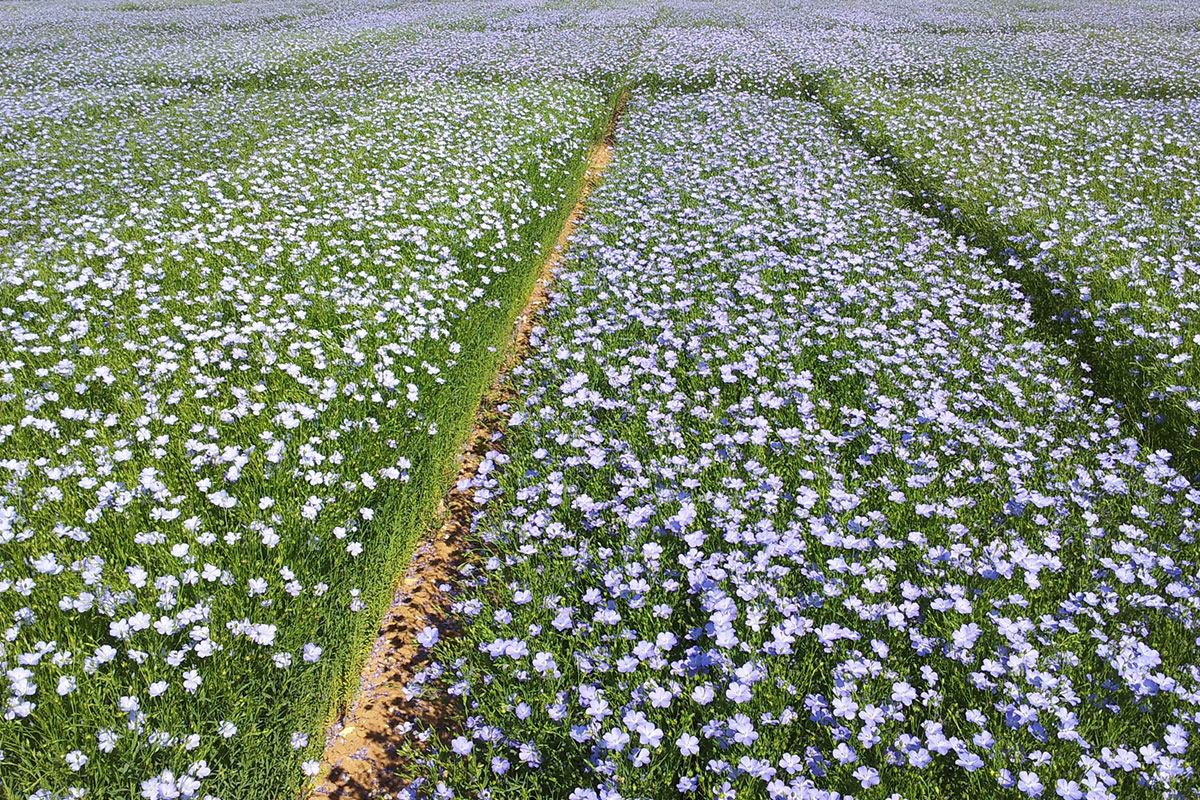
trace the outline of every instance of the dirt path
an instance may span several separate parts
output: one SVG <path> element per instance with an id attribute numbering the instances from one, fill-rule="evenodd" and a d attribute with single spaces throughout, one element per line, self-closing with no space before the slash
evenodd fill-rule
<path id="1" fill-rule="evenodd" d="M 617 103 L 604 139 L 592 147 L 579 196 L 541 268 L 528 301 L 518 318 L 506 356 L 495 381 L 482 400 L 471 435 L 464 448 L 457 479 L 443 504 L 443 523 L 436 533 L 420 544 L 384 618 L 373 650 L 364 667 L 358 696 L 346 714 L 329 729 L 322 761 L 322 777 L 308 796 L 338 800 L 367 800 L 404 789 L 404 779 L 398 772 L 396 745 L 408 725 L 418 722 L 434 725 L 447 717 L 447 709 L 431 698 L 409 699 L 404 690 L 423 660 L 415 639 L 417 632 L 444 619 L 450 606 L 452 581 L 465 562 L 467 540 L 474 508 L 468 493 L 457 488 L 468 485 L 485 453 L 493 446 L 493 434 L 503 431 L 508 417 L 507 406 L 514 398 L 505 378 L 526 355 L 535 319 L 547 301 L 547 288 L 564 256 L 570 238 L 582 216 L 588 197 L 612 159 L 614 125 L 625 101 L 624 95 Z"/>

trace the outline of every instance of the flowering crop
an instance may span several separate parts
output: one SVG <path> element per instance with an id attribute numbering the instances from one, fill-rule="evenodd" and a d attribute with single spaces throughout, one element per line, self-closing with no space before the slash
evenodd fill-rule
<path id="1" fill-rule="evenodd" d="M 1172 429 L 1163 441 L 1178 453 L 1194 455 L 1200 409 L 1200 326 L 1197 276 L 1200 272 L 1200 191 L 1200 121 L 1195 70 L 1200 58 L 1193 41 L 1170 30 L 1148 26 L 1130 31 L 1033 29 L 1001 38 L 978 31 L 954 34 L 893 34 L 903 45 L 904 59 L 865 60 L 830 77 L 834 95 L 857 127 L 888 149 L 914 179 L 964 224 L 1012 251 L 1007 257 L 1010 268 L 1046 276 L 1046 311 L 1064 317 L 1109 390 L 1125 396 L 1136 415 L 1167 417 Z M 1116 52 L 1134 55 L 1117 63 Z"/>
<path id="2" fill-rule="evenodd" d="M 465 725 L 436 749 L 421 791 L 439 797 L 968 797 L 1130 797 L 1196 788 L 1198 594 L 1195 552 L 1197 491 L 1164 458 L 1125 436 L 1112 402 L 1098 398 L 1062 344 L 1039 340 L 1028 303 L 985 255 L 904 206 L 888 174 L 840 134 L 820 107 L 804 100 L 718 89 L 635 98 L 622 123 L 614 164 L 596 194 L 517 385 L 521 395 L 504 452 L 495 451 L 475 482 L 482 556 L 455 608 L 466 632 L 442 643 L 412 688 L 462 697 Z"/>
<path id="3" fill-rule="evenodd" d="M 525 361 L 513 371 L 508 423 L 469 482 L 478 507 L 450 621 L 420 621 L 412 646 L 422 666 L 408 689 L 453 702 L 435 731 L 403 720 L 413 796 L 480 798 L 1082 798 L 1200 797 L 1200 491 L 1194 485 L 1197 390 L 1197 14 L 1185 0 L 1032 3 L 715 0 L 472 0 L 465 2 L 127 0 L 52 0 L 0 6 L 0 647 L 0 799 L 272 800 L 295 796 L 321 766 L 324 725 L 353 690 L 377 621 L 419 533 L 433 522 L 456 455 L 542 260 L 576 198 L 588 151 L 629 89 L 612 164 L 587 206 Z"/>
<path id="4" fill-rule="evenodd" d="M 368 46 L 377 53 L 404 43 L 394 32 L 369 31 L 350 44 L 338 24 L 309 24 L 278 49 L 259 11 L 191 40 L 157 22 L 139 50 L 103 27 L 92 44 L 108 45 L 108 64 L 94 54 L 75 73 L 50 71 L 6 105 L 3 138 L 6 190 L 0 200 L 0 629 L 0 797 L 278 798 L 296 790 L 333 705 L 348 692 L 392 582 L 443 491 L 459 443 L 540 260 L 574 198 L 588 146 L 604 123 L 611 87 L 600 78 L 512 76 L 501 82 L 457 75 L 457 64 L 445 64 L 439 80 L 410 81 L 404 67 L 377 63 L 374 80 L 343 84 L 320 78 Z M 245 65 L 257 51 L 272 67 L 251 82 Z M 70 28 L 50 26 L 70 52 Z M 34 68 L 6 79 L 33 83 Z M 233 63 L 205 56 L 229 49 Z"/>

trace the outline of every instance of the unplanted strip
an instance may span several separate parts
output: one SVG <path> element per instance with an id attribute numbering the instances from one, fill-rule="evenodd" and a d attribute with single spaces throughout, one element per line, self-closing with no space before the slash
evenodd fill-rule
<path id="1" fill-rule="evenodd" d="M 320 780 L 309 796 L 347 800 L 372 798 L 404 788 L 406 781 L 396 747 L 406 726 L 419 722 L 435 727 L 453 711 L 427 698 L 409 698 L 405 690 L 424 658 L 414 636 L 424 627 L 439 623 L 447 616 L 454 578 L 469 559 L 468 538 L 474 506 L 467 490 L 486 451 L 494 448 L 496 435 L 505 429 L 512 392 L 505 376 L 526 356 L 536 316 L 548 301 L 547 288 L 564 256 L 570 238 L 583 215 L 587 199 L 612 159 L 614 123 L 626 100 L 623 96 L 616 106 L 604 139 L 592 146 L 579 196 L 548 256 L 544 259 L 530 296 L 516 323 L 504 363 L 480 405 L 472 431 L 463 451 L 456 480 L 443 503 L 443 524 L 418 548 L 382 622 L 374 648 L 363 669 L 358 697 L 345 715 L 332 726 L 327 736 Z"/>

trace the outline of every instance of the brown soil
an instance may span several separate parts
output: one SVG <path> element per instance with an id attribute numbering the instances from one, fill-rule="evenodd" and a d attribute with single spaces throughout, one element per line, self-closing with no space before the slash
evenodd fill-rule
<path id="1" fill-rule="evenodd" d="M 374 648 L 364 667 L 358 696 L 345 715 L 334 723 L 327 735 L 321 776 L 309 796 L 339 800 L 366 800 L 396 793 L 406 785 L 397 750 L 405 726 L 415 723 L 437 728 L 454 714 L 442 698 L 408 698 L 404 688 L 423 663 L 424 655 L 415 640 L 416 633 L 447 618 L 454 578 L 467 560 L 467 545 L 474 506 L 469 494 L 456 488 L 472 480 L 485 453 L 495 446 L 493 435 L 504 430 L 508 416 L 507 405 L 515 398 L 506 377 L 525 356 L 536 317 L 548 300 L 547 287 L 563 258 L 569 240 L 584 211 L 585 202 L 611 160 L 613 129 L 625 97 L 618 104 L 605 139 L 592 147 L 579 197 L 541 268 L 527 304 L 517 320 L 505 359 L 494 383 L 483 398 L 472 431 L 465 444 L 455 485 L 444 500 L 441 527 L 419 546 L 383 620 Z M 442 635 L 454 635 L 443 628 Z"/>

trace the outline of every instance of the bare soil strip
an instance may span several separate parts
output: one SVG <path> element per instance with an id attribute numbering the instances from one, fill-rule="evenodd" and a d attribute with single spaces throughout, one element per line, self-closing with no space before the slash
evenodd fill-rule
<path id="1" fill-rule="evenodd" d="M 474 507 L 469 492 L 459 489 L 468 485 L 487 451 L 494 447 L 494 435 L 503 431 L 509 415 L 509 405 L 515 398 L 506 376 L 525 357 L 536 318 L 548 299 L 547 288 L 564 257 L 569 240 L 584 212 L 586 201 L 612 159 L 614 126 L 627 98 L 623 95 L 616 104 L 604 139 L 592 147 L 579 195 L 548 256 L 544 259 L 527 304 L 519 315 L 501 369 L 478 409 L 473 429 L 463 449 L 456 481 L 443 503 L 441 528 L 419 546 L 383 620 L 374 648 L 364 667 L 358 696 L 345 715 L 329 729 L 322 761 L 322 776 L 309 797 L 339 800 L 367 800 L 404 789 L 404 776 L 399 773 L 396 746 L 408 725 L 421 722 L 435 727 L 446 718 L 448 709 L 431 698 L 409 698 L 404 689 L 425 659 L 414 637 L 423 628 L 445 620 L 451 601 L 451 585 L 467 559 L 467 544 Z"/>

